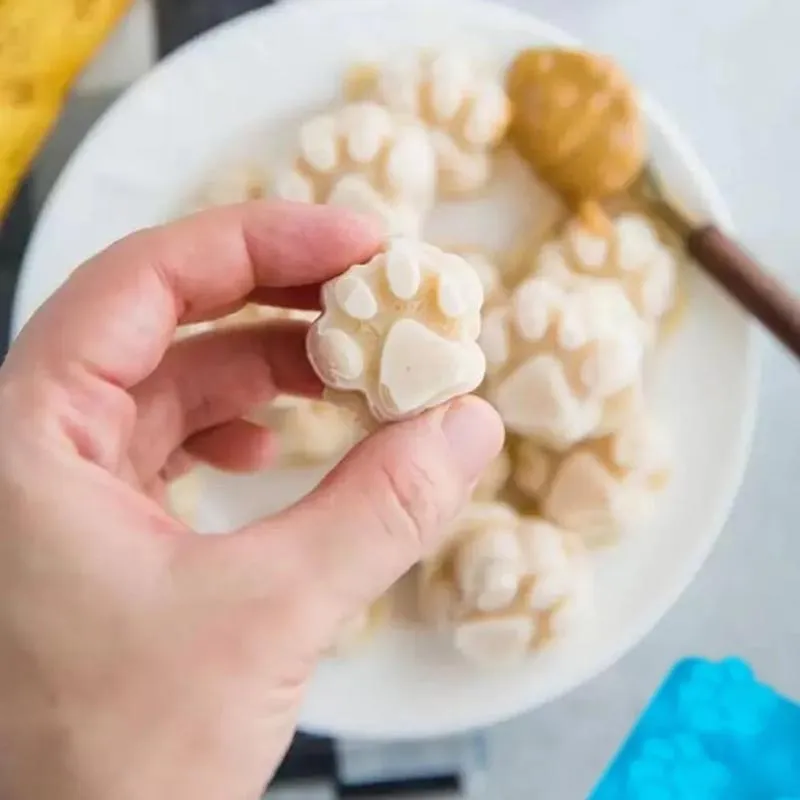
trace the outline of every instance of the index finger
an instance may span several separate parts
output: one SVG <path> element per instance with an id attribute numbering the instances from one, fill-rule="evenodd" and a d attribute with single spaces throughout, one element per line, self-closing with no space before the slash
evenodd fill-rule
<path id="1" fill-rule="evenodd" d="M 180 323 L 213 316 L 216 309 L 230 308 L 257 289 L 272 288 L 277 290 L 321 283 L 373 254 L 379 245 L 378 232 L 367 220 L 336 208 L 303 204 L 255 201 L 244 204 L 201 212 L 183 220 L 132 234 L 107 248 L 77 269 L 62 287 L 33 316 L 9 354 L 10 366 L 19 359 L 52 373 L 65 367 L 81 369 L 124 388 L 135 385 L 155 369 Z"/>

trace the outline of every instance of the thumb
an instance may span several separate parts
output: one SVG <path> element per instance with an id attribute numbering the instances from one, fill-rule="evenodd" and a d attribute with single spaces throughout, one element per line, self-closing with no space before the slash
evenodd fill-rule
<path id="1" fill-rule="evenodd" d="M 275 531 L 281 531 L 281 553 L 293 567 L 295 600 L 334 626 L 382 594 L 438 541 L 471 494 L 475 482 L 503 445 L 504 429 L 493 407 L 476 397 L 465 397 L 411 420 L 388 426 L 360 443 L 309 496 L 272 519 L 252 528 L 245 534 L 260 537 L 268 551 L 273 547 Z"/>

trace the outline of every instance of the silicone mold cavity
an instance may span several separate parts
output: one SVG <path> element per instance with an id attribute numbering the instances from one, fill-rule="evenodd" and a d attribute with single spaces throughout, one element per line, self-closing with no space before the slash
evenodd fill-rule
<path id="1" fill-rule="evenodd" d="M 730 658 L 717 662 L 689 658 L 677 664 L 650 703 L 592 794 L 589 800 L 791 800 L 800 798 L 800 707 L 757 679 L 749 665 L 740 659 Z"/>

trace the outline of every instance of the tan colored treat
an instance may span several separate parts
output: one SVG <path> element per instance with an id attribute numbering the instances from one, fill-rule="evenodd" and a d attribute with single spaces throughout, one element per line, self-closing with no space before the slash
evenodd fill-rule
<path id="1" fill-rule="evenodd" d="M 223 169 L 206 181 L 190 199 L 186 209 L 186 213 L 262 198 L 266 195 L 268 179 L 265 169 L 251 163 L 241 163 Z"/>
<path id="2" fill-rule="evenodd" d="M 379 424 L 408 418 L 457 396 L 471 392 L 482 382 L 485 370 L 484 357 L 476 341 L 480 331 L 481 285 L 474 270 L 461 258 L 415 240 L 396 238 L 367 263 L 354 266 L 322 287 L 323 314 L 311 327 L 307 346 L 310 362 L 324 384 L 339 395 L 350 392 L 350 406 L 360 406 Z"/>
<path id="3" fill-rule="evenodd" d="M 273 186 L 273 194 L 287 200 L 341 206 L 376 217 L 381 221 L 387 234 L 418 235 L 422 218 L 434 201 L 436 170 L 431 143 L 423 127 L 412 121 L 399 119 L 381 106 L 371 103 L 353 103 L 333 112 L 316 116 L 305 123 L 299 132 L 298 153 L 293 164 L 277 174 Z"/>
<path id="4" fill-rule="evenodd" d="M 503 449 L 488 466 L 474 490 L 471 498 L 475 501 L 494 501 L 511 476 L 512 468 L 511 458 L 507 450 Z"/>
<path id="5" fill-rule="evenodd" d="M 649 329 L 651 336 L 655 335 L 662 320 L 676 307 L 678 270 L 681 257 L 676 247 L 663 241 L 651 221 L 642 214 L 627 213 L 607 222 L 607 226 L 597 229 L 590 229 L 577 218 L 570 219 L 558 236 L 545 243 L 528 262 L 528 270 L 530 274 L 553 280 L 565 286 L 572 286 L 581 278 L 604 278 L 618 281 L 636 310 Z"/>
<path id="6" fill-rule="evenodd" d="M 592 601 L 591 575 L 582 545 L 575 536 L 537 518 L 520 516 L 509 506 L 497 503 L 473 503 L 459 519 L 441 549 L 420 567 L 418 582 L 418 600 L 422 617 L 453 638 L 454 646 L 470 660 L 483 665 L 499 665 L 518 661 L 556 636 L 580 624 L 590 613 Z"/>
<path id="7" fill-rule="evenodd" d="M 514 111 L 509 137 L 518 151 L 544 180 L 553 186 L 575 208 L 586 201 L 607 197 L 626 188 L 642 169 L 645 151 L 645 138 L 635 90 L 617 65 L 607 58 L 581 51 L 556 48 L 536 48 L 520 52 L 508 71 L 506 86 Z"/>
<path id="8" fill-rule="evenodd" d="M 487 397 L 499 411 L 508 429 L 517 434 L 533 438 L 557 450 L 563 450 L 584 439 L 608 430 L 621 415 L 639 385 L 645 349 L 646 330 L 618 283 L 606 280 L 588 281 L 569 288 L 542 278 L 530 278 L 519 285 L 507 302 L 490 309 L 485 315 L 479 340 L 487 361 Z"/>
<path id="9" fill-rule="evenodd" d="M 586 442 L 565 453 L 552 453 L 531 440 L 522 442 L 518 449 L 514 475 L 515 482 L 521 490 L 536 500 L 543 516 L 580 534 L 588 544 L 595 546 L 612 542 L 620 536 L 631 532 L 654 513 L 658 493 L 666 484 L 670 476 L 672 456 L 670 444 L 665 433 L 651 416 L 641 410 L 633 414 L 621 430 L 604 438 Z"/>
<path id="10" fill-rule="evenodd" d="M 482 65 L 463 52 L 444 51 L 424 54 L 411 60 L 391 62 L 384 65 L 358 66 L 347 82 L 346 90 L 354 97 L 373 100 L 385 105 L 395 113 L 422 120 L 427 125 L 436 152 L 440 192 L 448 196 L 458 196 L 481 189 L 492 176 L 492 153 L 505 135 L 510 116 L 510 106 L 501 81 Z"/>

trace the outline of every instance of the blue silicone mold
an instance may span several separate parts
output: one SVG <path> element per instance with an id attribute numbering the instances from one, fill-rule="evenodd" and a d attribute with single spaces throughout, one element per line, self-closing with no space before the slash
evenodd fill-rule
<path id="1" fill-rule="evenodd" d="M 591 796 L 591 800 L 800 800 L 800 707 L 757 680 L 746 662 L 732 658 L 717 662 L 689 658 L 677 664 L 651 702 Z"/>

